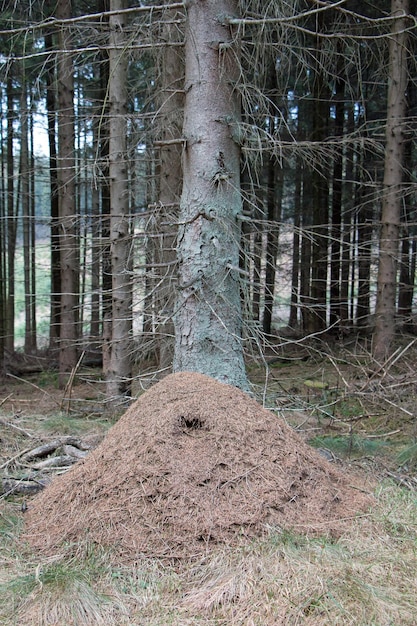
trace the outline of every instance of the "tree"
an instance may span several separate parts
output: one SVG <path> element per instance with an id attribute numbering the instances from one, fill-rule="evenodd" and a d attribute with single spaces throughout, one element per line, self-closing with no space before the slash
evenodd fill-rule
<path id="1" fill-rule="evenodd" d="M 56 63 L 53 55 L 54 47 L 54 36 L 49 28 L 44 35 L 44 47 L 49 55 L 45 64 L 45 77 L 47 121 L 49 153 L 50 199 L 51 235 L 51 282 L 50 329 L 49 335 L 50 347 L 54 347 L 59 338 L 60 328 L 60 305 L 61 283 L 59 237 L 59 188 L 57 160 L 57 101 L 56 78 Z"/>
<path id="2" fill-rule="evenodd" d="M 110 365 L 107 374 L 107 397 L 114 402 L 118 399 L 130 397 L 132 356 L 131 349 L 131 331 L 132 327 L 131 306 L 131 249 L 127 168 L 127 65 L 125 28 L 126 24 L 125 4 L 125 0 L 110 0 L 110 18 L 109 83 L 108 87 L 109 105 L 109 165 L 110 187 L 110 234 L 112 289 L 112 334 L 110 352 Z"/>
<path id="3" fill-rule="evenodd" d="M 179 214 L 177 308 L 175 316 L 175 338 L 174 371 L 189 370 L 204 373 L 224 382 L 243 388 L 247 386 L 241 336 L 241 309 L 239 279 L 240 220 L 242 209 L 240 190 L 240 148 L 236 140 L 240 116 L 240 101 L 235 86 L 239 79 L 239 48 L 234 29 L 229 26 L 227 18 L 237 16 L 237 2 L 233 0 L 192 0 L 188 5 L 185 52 L 185 104 L 183 133 L 186 143 L 183 162 L 183 188 Z"/>
<path id="4" fill-rule="evenodd" d="M 166 370 L 172 367 L 174 340 L 173 312 L 175 305 L 175 294 L 172 286 L 176 267 L 176 224 L 182 185 L 182 114 L 184 107 L 184 93 L 183 89 L 184 73 L 183 49 L 175 44 L 184 40 L 180 20 L 181 15 L 178 10 L 172 10 L 162 24 L 162 38 L 167 44 L 162 53 L 159 88 L 157 94 L 159 126 L 158 139 L 155 143 L 159 150 L 157 170 L 159 186 L 158 193 L 158 206 L 155 212 L 156 229 L 159 236 L 152 238 L 150 243 L 154 248 L 155 265 L 153 271 L 158 287 L 153 297 L 156 310 L 156 328 L 159 363 L 159 369 Z"/>
<path id="5" fill-rule="evenodd" d="M 409 0 L 391 0 L 391 14 L 394 18 L 389 46 L 390 52 L 389 78 L 387 104 L 386 140 L 381 221 L 381 229 L 379 249 L 379 261 L 377 285 L 377 298 L 375 314 L 375 330 L 373 340 L 373 355 L 375 359 L 382 360 L 388 357 L 395 331 L 395 316 L 397 265 L 397 259 L 399 251 L 399 233 L 402 202 L 403 163 L 405 142 L 404 133 L 404 124 L 407 111 L 407 100 L 406 95 L 408 79 L 407 60 L 407 28 L 409 5 Z"/>
<path id="6" fill-rule="evenodd" d="M 7 293 L 5 323 L 5 345 L 10 354 L 14 352 L 15 344 L 14 317 L 15 319 L 15 259 L 17 224 L 17 218 L 18 202 L 15 203 L 15 180 L 14 145 L 14 124 L 15 120 L 14 105 L 14 99 L 15 64 L 12 59 L 8 69 L 6 86 L 7 94 L 7 202 Z"/>

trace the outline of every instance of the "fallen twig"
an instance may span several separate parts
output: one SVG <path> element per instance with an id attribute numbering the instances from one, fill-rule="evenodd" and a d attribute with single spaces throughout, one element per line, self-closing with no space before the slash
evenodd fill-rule
<path id="1" fill-rule="evenodd" d="M 14 375 L 8 372 L 7 373 L 6 375 L 20 382 L 25 383 L 31 386 L 41 392 L 45 394 L 51 400 L 61 409 L 60 405 L 53 396 L 46 391 L 30 381 L 27 380 Z"/>
<path id="2" fill-rule="evenodd" d="M 5 425 L 3 426 L 9 427 L 23 434 L 29 438 L 36 438 L 31 434 L 22 428 L 10 422 L 0 419 L 0 424 Z"/>
<path id="3" fill-rule="evenodd" d="M 0 403 L 0 407 L 4 405 L 3 404 L 7 402 L 13 395 L 13 393 L 11 393 L 3 399 Z"/>
<path id="4" fill-rule="evenodd" d="M 1 465 L 0 464 L 0 469 L 3 469 L 18 459 L 31 450 L 31 448 L 26 448 L 25 450 L 21 451 L 6 461 Z"/>

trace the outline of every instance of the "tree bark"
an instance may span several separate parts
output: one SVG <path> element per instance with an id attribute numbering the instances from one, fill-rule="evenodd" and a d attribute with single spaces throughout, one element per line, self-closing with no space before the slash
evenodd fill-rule
<path id="1" fill-rule="evenodd" d="M 20 172 L 22 188 L 22 217 L 24 270 L 25 334 L 24 350 L 26 354 L 32 354 L 36 352 L 36 336 L 35 329 L 32 328 L 32 303 L 35 287 L 32 283 L 32 260 L 31 231 L 34 226 L 31 219 L 30 174 L 29 145 L 29 113 L 27 88 L 25 77 L 23 77 L 21 99 L 21 139 Z"/>
<path id="2" fill-rule="evenodd" d="M 49 337 L 50 347 L 55 347 L 60 334 L 60 308 L 61 304 L 59 295 L 62 291 L 61 284 L 59 241 L 59 190 L 57 160 L 57 142 L 56 121 L 57 113 L 56 74 L 55 61 L 48 59 L 45 63 L 46 101 L 48 134 L 49 158 L 50 192 L 51 242 L 51 296 L 50 329 Z M 50 53 L 54 50 L 54 42 L 52 33 L 47 32 L 44 39 L 46 51 Z"/>
<path id="3" fill-rule="evenodd" d="M 342 209 L 343 153 L 342 149 L 336 149 L 333 162 L 332 180 L 331 223 L 330 262 L 330 326 L 340 325 L 341 319 L 341 267 L 342 245 L 341 239 L 342 229 Z M 344 117 L 345 113 L 344 100 L 344 87 L 345 83 L 344 68 L 344 59 L 339 57 L 334 89 L 335 103 L 334 136 L 342 140 L 344 129 Z"/>
<path id="4" fill-rule="evenodd" d="M 262 322 L 263 330 L 266 335 L 270 335 L 272 330 L 272 323 L 275 294 L 276 269 L 279 239 L 279 222 L 281 218 L 282 205 L 283 185 L 284 179 L 282 165 L 277 163 L 274 156 L 270 154 L 267 165 L 267 217 L 268 221 L 267 230 L 265 274 L 264 309 Z M 275 61 L 268 69 L 267 83 L 270 115 L 268 120 L 271 134 L 274 133 L 275 125 L 275 118 L 278 112 L 277 101 L 277 81 L 275 65 Z"/>
<path id="5" fill-rule="evenodd" d="M 125 42 L 125 15 L 116 11 L 123 11 L 126 5 L 125 0 L 110 0 L 111 15 L 109 21 L 110 35 L 109 70 L 109 161 L 111 213 L 110 220 L 111 270 L 112 280 L 112 336 L 110 352 L 110 365 L 107 374 L 107 398 L 113 404 L 130 398 L 132 367 L 132 350 L 131 346 L 132 316 L 131 306 L 132 298 L 132 287 L 130 245 L 131 246 L 127 167 L 127 59 L 124 48 Z"/>
<path id="6" fill-rule="evenodd" d="M 66 383 L 68 374 L 77 363 L 77 353 L 76 342 L 77 338 L 78 278 L 78 248 L 75 207 L 74 111 L 73 98 L 73 68 L 70 50 L 71 42 L 66 26 L 62 25 L 59 32 L 58 71 L 58 152 L 59 208 L 59 233 L 61 281 L 61 319 L 59 348 L 59 383 L 62 388 Z M 59 0 L 56 10 L 56 19 L 65 20 L 71 18 L 71 3 L 66 0 Z"/>
<path id="7" fill-rule="evenodd" d="M 17 224 L 17 211 L 15 214 L 14 153 L 14 121 L 15 117 L 14 108 L 13 63 L 9 68 L 6 87 L 7 91 L 7 203 L 7 294 L 5 324 L 5 345 L 7 350 L 12 354 L 14 350 L 15 338 L 14 324 L 15 318 L 15 256 Z M 16 201 L 16 208 L 18 204 Z"/>
<path id="8" fill-rule="evenodd" d="M 167 46 L 163 53 L 161 72 L 161 87 L 158 93 L 159 104 L 159 165 L 158 169 L 159 189 L 159 205 L 155 222 L 159 237 L 153 239 L 151 245 L 155 246 L 155 268 L 156 282 L 159 286 L 155 295 L 156 315 L 156 328 L 159 362 L 159 368 L 168 372 L 172 367 L 174 348 L 174 332 L 173 315 L 175 304 L 175 292 L 173 284 L 176 261 L 176 240 L 177 230 L 175 224 L 177 219 L 182 186 L 182 114 L 184 107 L 183 83 L 184 79 L 184 60 L 181 47 Z M 176 23 L 180 17 L 180 13 L 173 9 L 167 16 L 166 24 L 163 24 L 163 39 L 171 43 L 182 41 L 183 34 Z"/>
<path id="9" fill-rule="evenodd" d="M 311 173 L 312 179 L 312 221 L 311 234 L 312 238 L 311 255 L 311 304 L 312 308 L 310 312 L 311 332 L 322 332 L 326 327 L 327 321 L 328 253 L 329 218 L 329 178 L 330 172 L 316 166 Z M 314 53 L 313 69 L 315 73 L 312 90 L 314 103 L 313 118 L 313 129 L 311 139 L 318 142 L 324 142 L 328 135 L 330 93 L 320 65 L 320 60 L 322 41 L 317 37 Z M 322 13 L 319 22 L 323 24 L 324 18 Z M 319 29 L 324 30 L 323 26 Z"/>
<path id="10" fill-rule="evenodd" d="M 240 120 L 240 101 L 235 86 L 239 79 L 239 46 L 225 16 L 236 16 L 238 12 L 236 0 L 192 0 L 188 6 L 186 41 L 186 72 L 185 89 L 186 95 L 183 132 L 186 142 L 183 166 L 183 190 L 181 199 L 178 241 L 178 260 L 179 266 L 177 308 L 175 319 L 176 340 L 173 371 L 196 371 L 241 388 L 247 387 L 241 336 L 241 308 L 239 270 L 240 218 L 242 207 L 240 188 L 240 147 L 233 137 L 238 135 L 238 127 Z"/>
<path id="11" fill-rule="evenodd" d="M 404 156 L 404 124 L 407 111 L 406 91 L 408 81 L 407 58 L 407 16 L 409 9 L 409 0 L 391 0 L 391 16 L 398 18 L 393 21 L 392 33 L 390 40 L 390 59 L 388 92 L 386 138 L 380 242 L 379 247 L 379 261 L 377 285 L 377 296 L 375 316 L 375 328 L 373 340 L 373 357 L 380 362 L 389 356 L 395 330 L 395 316 L 397 261 L 399 246 L 399 231 L 402 201 L 403 160 Z"/>

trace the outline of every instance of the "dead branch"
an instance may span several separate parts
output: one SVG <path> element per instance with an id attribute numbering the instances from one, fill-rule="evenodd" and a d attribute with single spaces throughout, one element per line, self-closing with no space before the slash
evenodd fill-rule
<path id="1" fill-rule="evenodd" d="M 67 467 L 72 465 L 79 460 L 73 456 L 65 455 L 61 455 L 59 456 L 52 456 L 42 461 L 40 461 L 32 465 L 33 469 L 38 470 L 42 470 L 52 468 L 58 468 Z"/>
<path id="2" fill-rule="evenodd" d="M 68 436 L 66 437 L 62 437 L 37 447 L 27 452 L 21 456 L 21 460 L 26 463 L 34 460 L 35 459 L 43 458 L 55 452 L 60 448 L 67 446 L 70 446 L 79 451 L 89 449 L 81 441 L 78 437 Z"/>
<path id="3" fill-rule="evenodd" d="M 1 481 L 0 496 L 5 497 L 15 494 L 33 495 L 45 488 L 50 481 L 50 478 L 43 477 L 43 478 L 39 480 L 34 478 L 24 478 L 4 477 Z"/>

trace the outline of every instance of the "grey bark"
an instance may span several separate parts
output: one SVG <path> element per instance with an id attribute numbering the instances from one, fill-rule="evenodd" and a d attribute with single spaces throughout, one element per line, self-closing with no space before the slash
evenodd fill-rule
<path id="1" fill-rule="evenodd" d="M 186 70 L 185 89 L 186 95 L 183 132 L 186 142 L 183 163 L 183 189 L 181 199 L 178 240 L 178 258 L 179 268 L 175 322 L 175 338 L 174 371 L 196 371 L 244 389 L 247 385 L 241 337 L 241 309 L 239 275 L 240 217 L 242 206 L 240 190 L 240 149 L 237 141 L 240 113 L 240 103 L 236 86 L 239 79 L 239 45 L 227 23 L 227 16 L 237 16 L 237 3 L 233 0 L 193 0 L 188 6 L 186 41 Z"/>

